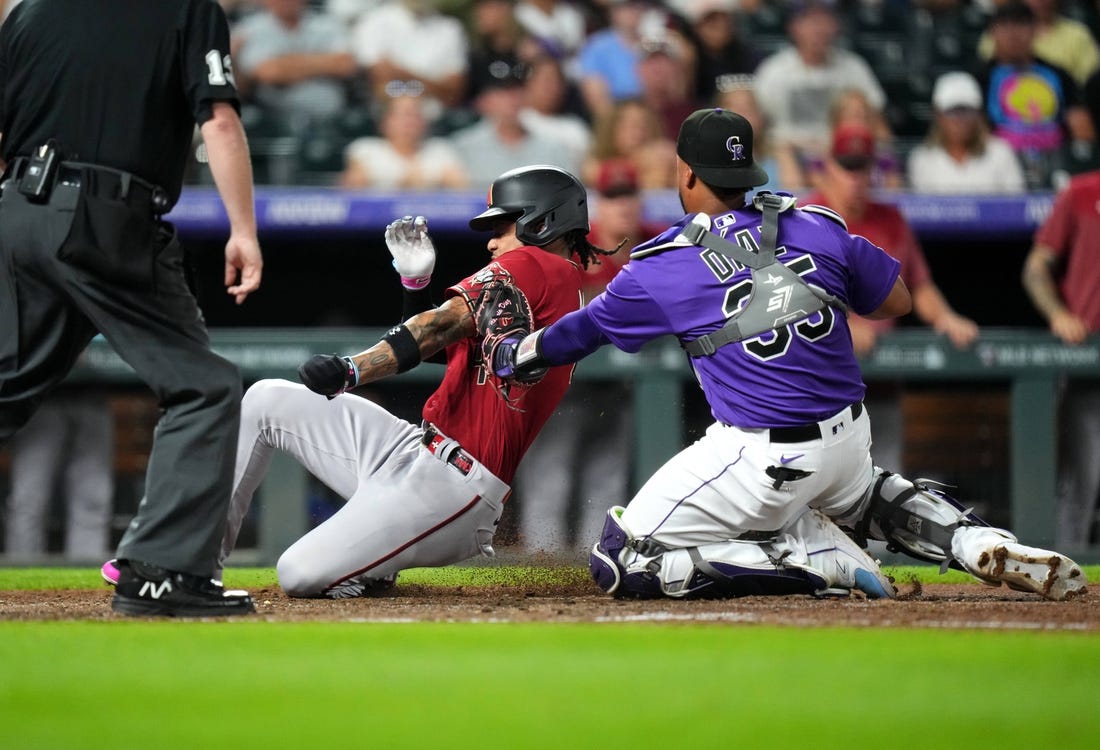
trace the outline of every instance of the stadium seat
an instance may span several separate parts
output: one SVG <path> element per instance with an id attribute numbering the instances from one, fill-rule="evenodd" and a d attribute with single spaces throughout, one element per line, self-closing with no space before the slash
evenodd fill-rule
<path id="1" fill-rule="evenodd" d="M 909 34 L 909 47 L 911 67 L 915 70 L 928 65 L 942 71 L 951 70 L 971 70 L 976 66 L 978 42 L 985 28 L 985 17 L 980 9 L 968 4 L 958 9 L 933 12 L 923 9 L 913 10 Z"/>
<path id="2" fill-rule="evenodd" d="M 339 117 L 338 127 L 343 136 L 350 141 L 357 138 L 378 135 L 377 120 L 369 107 L 365 106 L 348 107 Z"/>
<path id="3" fill-rule="evenodd" d="M 908 37 L 903 33 L 862 31 L 852 35 L 851 49 L 865 59 L 871 67 L 879 81 L 884 84 L 889 81 L 905 80 L 908 76 L 910 63 L 907 54 Z"/>
<path id="4" fill-rule="evenodd" d="M 298 184 L 323 185 L 335 184 L 337 177 L 344 167 L 344 152 L 349 140 L 334 127 L 316 127 L 303 135 L 298 145 L 298 171 L 297 180 Z"/>
<path id="5" fill-rule="evenodd" d="M 1076 175 L 1100 169 L 1100 146 L 1087 142 L 1074 142 L 1065 144 L 1062 148 L 1051 178 L 1052 184 L 1056 189 L 1064 186 L 1064 181 Z"/>
<path id="6" fill-rule="evenodd" d="M 894 134 L 899 137 L 923 137 L 926 133 L 932 117 L 930 100 L 931 86 L 926 77 L 919 73 L 913 73 L 903 79 L 883 80 L 883 86 L 887 99 L 885 110 L 885 116 Z"/>
<path id="7" fill-rule="evenodd" d="M 292 184 L 296 177 L 299 140 L 296 134 L 295 129 L 286 117 L 268 111 L 258 106 L 247 105 L 242 107 L 241 120 L 248 138 L 254 173 L 254 181 L 258 184 Z"/>
<path id="8" fill-rule="evenodd" d="M 457 131 L 474 124 L 480 119 L 478 114 L 473 110 L 457 107 L 444 109 L 441 115 L 430 125 L 428 137 L 447 137 Z"/>
<path id="9" fill-rule="evenodd" d="M 846 13 L 845 22 L 850 34 L 861 35 L 865 33 L 892 34 L 903 35 L 908 29 L 910 22 L 909 13 L 897 4 L 887 3 L 858 3 Z"/>
<path id="10" fill-rule="evenodd" d="M 760 34 L 785 36 L 785 15 L 779 3 L 761 3 L 759 8 L 753 12 L 743 14 L 740 19 L 746 38 L 751 40 L 755 43 L 756 37 Z"/>
<path id="11" fill-rule="evenodd" d="M 784 34 L 772 34 L 761 33 L 755 34 L 751 37 L 753 47 L 763 56 L 769 55 L 777 51 L 789 43 L 788 37 Z"/>

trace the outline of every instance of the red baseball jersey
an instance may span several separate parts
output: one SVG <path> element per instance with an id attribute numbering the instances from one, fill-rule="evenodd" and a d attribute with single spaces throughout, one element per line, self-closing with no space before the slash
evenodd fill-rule
<path id="1" fill-rule="evenodd" d="M 1036 233 L 1036 243 L 1048 246 L 1062 262 L 1063 271 L 1058 283 L 1063 300 L 1069 309 L 1084 320 L 1091 332 L 1100 332 L 1100 296 L 1096 293 L 1100 284 L 1100 173 L 1093 172 L 1074 177 L 1067 188 L 1056 197 L 1051 214 Z"/>
<path id="2" fill-rule="evenodd" d="M 573 365 L 552 368 L 539 382 L 531 386 L 513 385 L 510 393 L 512 403 L 506 402 L 500 391 L 501 381 L 484 367 L 480 360 L 480 338 L 472 336 L 448 347 L 444 380 L 424 405 L 423 417 L 459 443 L 502 481 L 510 483 L 524 454 L 561 400 L 570 382 Z M 472 308 L 484 283 L 494 276 L 507 275 L 524 293 L 532 308 L 535 330 L 547 326 L 580 307 L 582 273 L 575 263 L 536 247 L 525 246 L 502 254 L 482 270 L 448 289 L 445 296 L 461 295 Z"/>

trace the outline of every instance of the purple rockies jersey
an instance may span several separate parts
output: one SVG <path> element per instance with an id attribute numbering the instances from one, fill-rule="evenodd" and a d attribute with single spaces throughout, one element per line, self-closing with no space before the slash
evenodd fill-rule
<path id="1" fill-rule="evenodd" d="M 690 359 L 716 421 L 746 428 L 794 426 L 823 420 L 862 398 L 865 390 L 846 319 L 838 309 L 830 307 L 779 329 L 721 347 L 714 354 Z M 604 339 L 625 351 L 636 352 L 651 340 L 670 333 L 685 343 L 721 328 L 728 317 L 747 302 L 752 285 L 749 270 L 726 256 L 675 238 L 692 216 L 687 216 L 662 234 L 633 250 L 631 258 L 603 293 L 575 315 L 586 315 Z M 814 209 L 787 210 L 780 214 L 776 258 L 807 280 L 842 299 L 854 313 L 867 314 L 878 308 L 888 296 L 899 273 L 900 264 L 866 239 L 848 234 L 839 223 Z M 761 212 L 750 206 L 713 217 L 712 231 L 753 251 L 760 245 Z"/>

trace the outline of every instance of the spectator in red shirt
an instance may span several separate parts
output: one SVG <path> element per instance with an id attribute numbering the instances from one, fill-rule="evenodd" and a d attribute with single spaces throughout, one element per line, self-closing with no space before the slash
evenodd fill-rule
<path id="1" fill-rule="evenodd" d="M 630 249 L 664 230 L 664 226 L 645 222 L 642 217 L 643 205 L 637 171 L 632 162 L 626 159 L 614 158 L 602 162 L 599 166 L 594 186 L 597 196 L 589 237 L 591 242 L 601 241 L 606 243 L 598 247 L 619 248 L 613 255 L 599 258 L 599 263 L 591 263 L 584 273 L 582 291 L 586 303 L 600 293 L 628 260 Z"/>
<path id="2" fill-rule="evenodd" d="M 895 206 L 873 200 L 869 189 L 871 169 L 875 158 L 875 139 L 871 130 L 863 125 L 853 124 L 839 128 L 833 138 L 831 151 L 822 166 L 820 189 L 801 202 L 823 205 L 836 211 L 846 221 L 850 233 L 862 235 L 902 263 L 901 274 L 913 297 L 913 310 L 919 319 L 948 337 L 957 348 L 965 348 L 978 336 L 978 327 L 973 321 L 955 312 L 933 281 L 923 252 L 909 225 Z M 877 335 L 892 328 L 895 321 L 867 321 L 859 318 L 851 320 L 854 343 L 858 354 L 866 354 L 874 348 Z"/>
<path id="3" fill-rule="evenodd" d="M 957 313 L 945 298 L 933 279 L 923 252 L 909 225 L 895 206 L 873 200 L 870 191 L 871 174 L 875 158 L 875 137 L 871 129 L 858 123 L 839 127 L 834 133 L 830 152 L 823 161 L 819 174 L 819 190 L 800 202 L 823 205 L 835 211 L 845 220 L 849 233 L 862 235 L 901 263 L 901 277 L 911 292 L 913 311 L 920 320 L 948 338 L 958 348 L 968 347 L 980 334 L 975 321 Z M 874 415 L 876 448 L 872 452 L 877 465 L 902 468 L 901 417 L 897 392 L 887 393 L 873 387 L 869 392 L 868 408 Z M 849 315 L 849 324 L 856 353 L 862 356 L 869 354 L 875 347 L 878 336 L 893 329 L 895 320 L 867 320 L 855 315 Z"/>
<path id="4" fill-rule="evenodd" d="M 1100 297 L 1095 293 L 1100 284 L 1100 255 L 1097 251 L 1097 239 L 1100 235 L 1100 172 L 1093 171 L 1073 178 L 1066 189 L 1057 196 L 1051 214 L 1037 232 L 1023 271 L 1023 285 L 1035 306 L 1049 323 L 1051 332 L 1065 343 L 1075 345 L 1082 343 L 1088 335 L 1100 331 Z M 1075 380 L 1062 383 L 1061 402 L 1057 541 L 1068 547 L 1084 548 L 1088 545 L 1096 519 L 1100 479 L 1100 384 L 1094 380 Z"/>

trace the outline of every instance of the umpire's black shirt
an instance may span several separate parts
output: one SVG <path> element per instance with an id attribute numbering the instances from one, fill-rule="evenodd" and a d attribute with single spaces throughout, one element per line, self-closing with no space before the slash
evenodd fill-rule
<path id="1" fill-rule="evenodd" d="M 167 190 L 173 205 L 178 198 L 195 125 L 210 119 L 213 101 L 226 101 L 239 106 L 230 68 L 228 23 L 220 6 L 213 0 L 24 0 L 14 8 L 0 30 L 0 154 L 7 163 L 53 138 L 67 160 L 93 163 L 131 172 Z"/>

